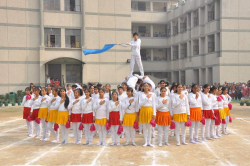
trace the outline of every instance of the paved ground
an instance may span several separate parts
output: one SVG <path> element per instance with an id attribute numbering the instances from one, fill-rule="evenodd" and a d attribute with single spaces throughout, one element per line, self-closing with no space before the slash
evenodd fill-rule
<path id="1" fill-rule="evenodd" d="M 232 112 L 233 123 L 229 124 L 229 131 L 231 134 L 216 140 L 198 144 L 190 144 L 186 146 L 183 145 L 179 147 L 176 146 L 175 138 L 170 138 L 170 142 L 171 146 L 158 147 L 157 142 L 157 138 L 153 139 L 154 147 L 142 147 L 144 142 L 142 136 L 137 133 L 136 138 L 137 147 L 130 146 L 110 147 L 111 139 L 109 134 L 107 140 L 108 146 L 98 146 L 94 145 L 90 146 L 80 145 L 75 145 L 71 129 L 70 134 L 69 144 L 63 145 L 40 141 L 34 138 L 26 137 L 26 124 L 22 117 L 22 107 L 16 107 L 0 108 L 0 165 L 116 165 L 186 165 L 242 165 L 250 165 L 250 128 L 248 127 L 250 124 L 250 107 L 240 107 L 238 103 L 234 103 Z M 98 143 L 98 139 L 96 136 L 93 141 L 94 144 Z M 125 144 L 125 139 L 121 139 L 121 144 Z M 187 135 L 187 141 L 189 138 Z"/>

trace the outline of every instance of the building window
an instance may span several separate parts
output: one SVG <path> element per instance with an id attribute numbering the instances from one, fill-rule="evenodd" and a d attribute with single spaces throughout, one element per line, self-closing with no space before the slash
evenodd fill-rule
<path id="1" fill-rule="evenodd" d="M 195 46 L 193 46 L 193 53 L 194 55 L 198 55 L 199 53 L 199 46 L 197 45 Z"/>
<path id="2" fill-rule="evenodd" d="M 70 48 L 80 48 L 81 42 L 80 44 L 81 34 L 81 30 L 73 29 L 66 29 L 65 32 L 65 47 Z"/>
<path id="3" fill-rule="evenodd" d="M 180 24 L 181 28 L 181 32 L 183 32 L 181 33 L 186 32 L 187 28 L 186 30 L 186 23 L 182 23 Z"/>
<path id="4" fill-rule="evenodd" d="M 214 19 L 214 11 L 209 11 L 208 14 L 208 22 L 215 20 Z"/>
<path id="5" fill-rule="evenodd" d="M 173 51 L 173 60 L 174 60 L 178 59 L 178 51 Z"/>
<path id="6" fill-rule="evenodd" d="M 187 49 L 181 49 L 181 58 L 186 58 L 187 56 Z"/>
<path id="7" fill-rule="evenodd" d="M 81 4 L 80 0 L 65 0 L 65 11 L 73 11 L 80 12 L 81 10 Z"/>
<path id="8" fill-rule="evenodd" d="M 146 2 L 138 2 L 138 11 L 146 11 Z"/>
<path id="9" fill-rule="evenodd" d="M 198 17 L 194 17 L 194 27 L 195 27 L 199 25 L 199 17 L 197 16 Z"/>
<path id="10" fill-rule="evenodd" d="M 57 28 L 45 28 L 44 31 L 44 43 L 45 47 L 61 47 L 61 29 Z"/>
<path id="11" fill-rule="evenodd" d="M 214 42 L 208 42 L 208 53 L 213 52 L 214 52 Z"/>
<path id="12" fill-rule="evenodd" d="M 80 64 L 66 64 L 66 82 L 69 83 L 81 83 L 82 81 L 82 65 Z"/>
<path id="13" fill-rule="evenodd" d="M 44 5 L 43 3 L 44 9 L 45 10 L 60 10 L 60 0 L 45 0 L 43 1 Z"/>
<path id="14" fill-rule="evenodd" d="M 173 26 L 173 35 L 177 35 L 178 33 L 178 26 Z"/>

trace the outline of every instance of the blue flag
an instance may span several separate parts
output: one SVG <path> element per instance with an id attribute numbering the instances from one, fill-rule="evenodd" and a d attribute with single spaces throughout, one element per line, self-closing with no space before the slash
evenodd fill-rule
<path id="1" fill-rule="evenodd" d="M 101 49 L 97 49 L 87 50 L 83 50 L 84 55 L 93 54 L 99 54 L 107 51 L 113 47 L 113 46 L 117 44 L 105 44 L 105 46 Z"/>

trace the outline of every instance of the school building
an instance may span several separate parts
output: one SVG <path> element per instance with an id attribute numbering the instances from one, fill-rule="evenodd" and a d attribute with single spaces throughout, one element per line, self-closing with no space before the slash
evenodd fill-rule
<path id="1" fill-rule="evenodd" d="M 45 86 L 47 76 L 58 78 L 62 86 L 67 84 L 97 82 L 110 83 L 114 89 L 129 73 L 130 48 L 117 46 L 102 54 L 90 55 L 86 56 L 81 52 L 85 49 L 93 49 L 102 48 L 105 44 L 124 43 L 131 41 L 133 32 L 138 32 L 142 43 L 141 53 L 145 74 L 150 76 L 155 82 L 164 79 L 173 82 L 179 82 L 186 84 L 199 83 L 199 84 L 219 82 L 246 82 L 249 76 L 250 52 L 250 12 L 248 8 L 250 4 L 250 0 L 139 0 L 17 0 L 0 0 L 0 69 L 0 94 L 23 89 L 30 84 Z M 134 71 L 139 72 L 137 64 Z"/>

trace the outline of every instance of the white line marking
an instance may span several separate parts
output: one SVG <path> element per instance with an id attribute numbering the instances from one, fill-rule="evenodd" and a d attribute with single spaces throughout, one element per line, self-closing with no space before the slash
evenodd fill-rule
<path id="1" fill-rule="evenodd" d="M 244 140 L 248 142 L 250 142 L 250 140 L 248 140 L 242 137 L 238 134 L 232 130 L 230 129 L 226 129 L 229 131 L 234 134 L 238 136 Z"/>
<path id="2" fill-rule="evenodd" d="M 5 147 L 1 148 L 0 149 L 1 150 L 7 149 L 8 148 L 16 144 L 20 143 L 29 139 L 31 139 L 31 137 L 27 137 L 29 138 L 26 138 L 20 141 L 16 142 L 13 143 Z"/>
<path id="3" fill-rule="evenodd" d="M 28 165 L 36 161 L 37 161 L 48 153 L 52 151 L 61 145 L 62 144 L 58 144 L 58 145 L 52 148 L 48 151 L 45 152 L 38 157 L 27 163 L 24 165 Z"/>
<path id="4" fill-rule="evenodd" d="M 106 147 L 107 146 L 103 146 L 101 150 L 92 162 L 91 165 L 92 166 L 98 165 L 96 163 L 96 162 L 98 158 L 99 158 L 101 154 L 104 150 Z M 112 138 L 110 138 L 107 143 L 109 143 Z"/>
<path id="5" fill-rule="evenodd" d="M 8 130 L 6 130 L 0 133 L 4 133 L 16 130 L 24 127 L 28 125 L 24 125 L 20 126 L 20 127 Z"/>
<path id="6" fill-rule="evenodd" d="M 236 118 L 238 119 L 248 123 L 250 123 L 250 121 L 245 120 L 242 118 Z"/>
<path id="7" fill-rule="evenodd" d="M 229 161 L 225 159 L 227 163 L 231 166 L 237 166 L 233 164 Z"/>
<path id="8" fill-rule="evenodd" d="M 17 121 L 22 120 L 22 118 L 18 118 L 18 119 L 8 121 L 4 121 L 0 122 L 0 126 L 1 126 L 6 123 L 9 123 Z"/>

